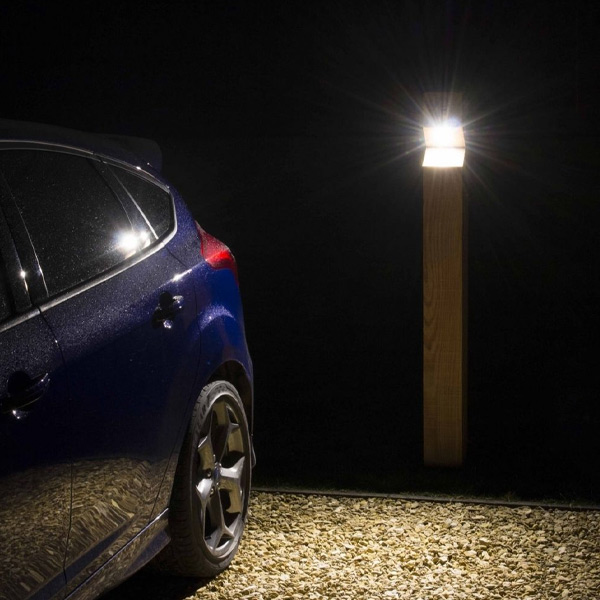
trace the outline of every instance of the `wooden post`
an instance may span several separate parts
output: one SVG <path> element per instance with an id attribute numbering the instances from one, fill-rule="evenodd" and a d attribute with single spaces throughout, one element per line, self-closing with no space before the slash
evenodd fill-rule
<path id="1" fill-rule="evenodd" d="M 448 168 L 427 167 L 423 169 L 423 329 L 424 461 L 427 466 L 462 466 L 465 457 L 467 434 L 467 396 L 467 216 L 462 183 L 462 167 Z"/>

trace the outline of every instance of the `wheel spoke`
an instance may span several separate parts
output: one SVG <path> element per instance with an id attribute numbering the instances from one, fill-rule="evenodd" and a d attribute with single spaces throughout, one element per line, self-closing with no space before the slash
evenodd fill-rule
<path id="1" fill-rule="evenodd" d="M 205 471 L 210 470 L 214 470 L 215 464 L 215 454 L 210 434 L 200 439 L 197 449 L 199 455 L 200 461 L 200 468 Z"/>
<path id="2" fill-rule="evenodd" d="M 228 420 L 228 424 L 221 429 L 218 445 L 215 449 L 218 462 L 223 462 L 226 453 L 233 451 L 243 451 L 243 445 L 239 450 L 235 447 L 240 444 L 243 444 L 239 431 L 240 429 L 238 424 Z M 237 438 L 240 437 L 239 444 Z"/>
<path id="3" fill-rule="evenodd" d="M 229 506 L 226 511 L 231 514 L 237 514 L 242 512 L 243 508 L 243 500 L 242 479 L 245 461 L 245 457 L 242 456 L 231 468 L 222 468 L 221 473 L 220 485 L 222 490 L 227 492 L 229 496 Z"/>
<path id="4" fill-rule="evenodd" d="M 214 528 L 212 532 L 205 531 L 205 539 L 208 546 L 214 551 L 225 541 L 234 538 L 234 532 L 226 525 L 222 501 L 219 493 L 215 493 L 210 498 L 208 505 L 208 510 L 210 514 L 210 519 Z M 206 527 L 206 519 L 205 524 Z"/>
<path id="5" fill-rule="evenodd" d="M 212 443 L 209 434 L 200 440 L 198 444 L 197 449 L 199 460 L 197 477 L 196 490 L 201 506 L 202 519 L 205 520 L 205 514 L 212 487 L 213 487 L 212 476 L 215 469 L 215 457 Z"/>
<path id="6" fill-rule="evenodd" d="M 202 519 L 205 521 L 205 514 L 207 506 L 209 500 L 212 487 L 212 479 L 205 478 L 200 480 L 196 487 L 196 491 L 201 504 Z"/>
<path id="7" fill-rule="evenodd" d="M 238 423 L 233 420 L 229 410 L 225 403 L 215 404 L 213 409 L 217 423 L 213 425 L 213 430 L 211 432 L 212 441 L 216 462 L 223 462 L 224 458 L 228 452 L 243 452 L 244 446 L 242 432 Z"/>
<path id="8" fill-rule="evenodd" d="M 215 403 L 213 410 L 216 420 L 211 430 L 212 443 L 214 448 L 215 458 L 217 462 L 221 462 L 226 451 L 230 430 L 232 424 L 229 415 L 228 409 L 225 403 L 221 402 L 222 403 Z"/>

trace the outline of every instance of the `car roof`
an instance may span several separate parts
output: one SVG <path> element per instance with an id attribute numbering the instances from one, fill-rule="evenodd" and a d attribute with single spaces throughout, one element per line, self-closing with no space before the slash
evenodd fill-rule
<path id="1" fill-rule="evenodd" d="M 162 153 L 157 143 L 149 139 L 119 135 L 90 133 L 51 125 L 29 122 L 0 119 L 0 142 L 26 142 L 39 143 L 79 149 L 99 155 L 109 157 L 136 166 L 151 166 L 155 171 L 160 172 L 162 167 Z"/>

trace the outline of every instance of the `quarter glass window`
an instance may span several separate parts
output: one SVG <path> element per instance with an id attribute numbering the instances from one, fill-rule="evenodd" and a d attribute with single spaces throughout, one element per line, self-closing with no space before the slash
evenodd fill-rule
<path id="1" fill-rule="evenodd" d="M 138 207 L 145 217 L 148 225 L 152 232 L 154 239 L 158 239 L 171 229 L 173 220 L 172 201 L 169 193 L 156 185 L 123 169 L 119 168 L 113 167 L 114 172 L 128 193 L 131 198 Z"/>

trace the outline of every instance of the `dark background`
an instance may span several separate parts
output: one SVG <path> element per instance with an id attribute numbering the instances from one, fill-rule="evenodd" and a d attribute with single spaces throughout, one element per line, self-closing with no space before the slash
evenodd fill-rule
<path id="1" fill-rule="evenodd" d="M 599 317 L 598 187 L 600 118 L 597 97 L 598 9 L 592 1 L 502 2 L 407 1 L 262 3 L 223 1 L 213 2 L 77 3 L 76 8 L 27 1 L 0 7 L 0 116 L 102 132 L 155 138 L 163 147 L 165 175 L 179 188 L 202 226 L 231 245 L 238 260 L 249 344 L 255 362 L 257 483 L 284 484 L 362 488 L 376 491 L 496 494 L 512 497 L 600 501 L 600 417 L 597 348 Z M 422 448 L 421 101 L 423 92 L 446 89 L 465 93 L 468 155 L 464 176 L 469 205 L 469 458 L 463 470 L 432 470 L 421 467 Z"/>

